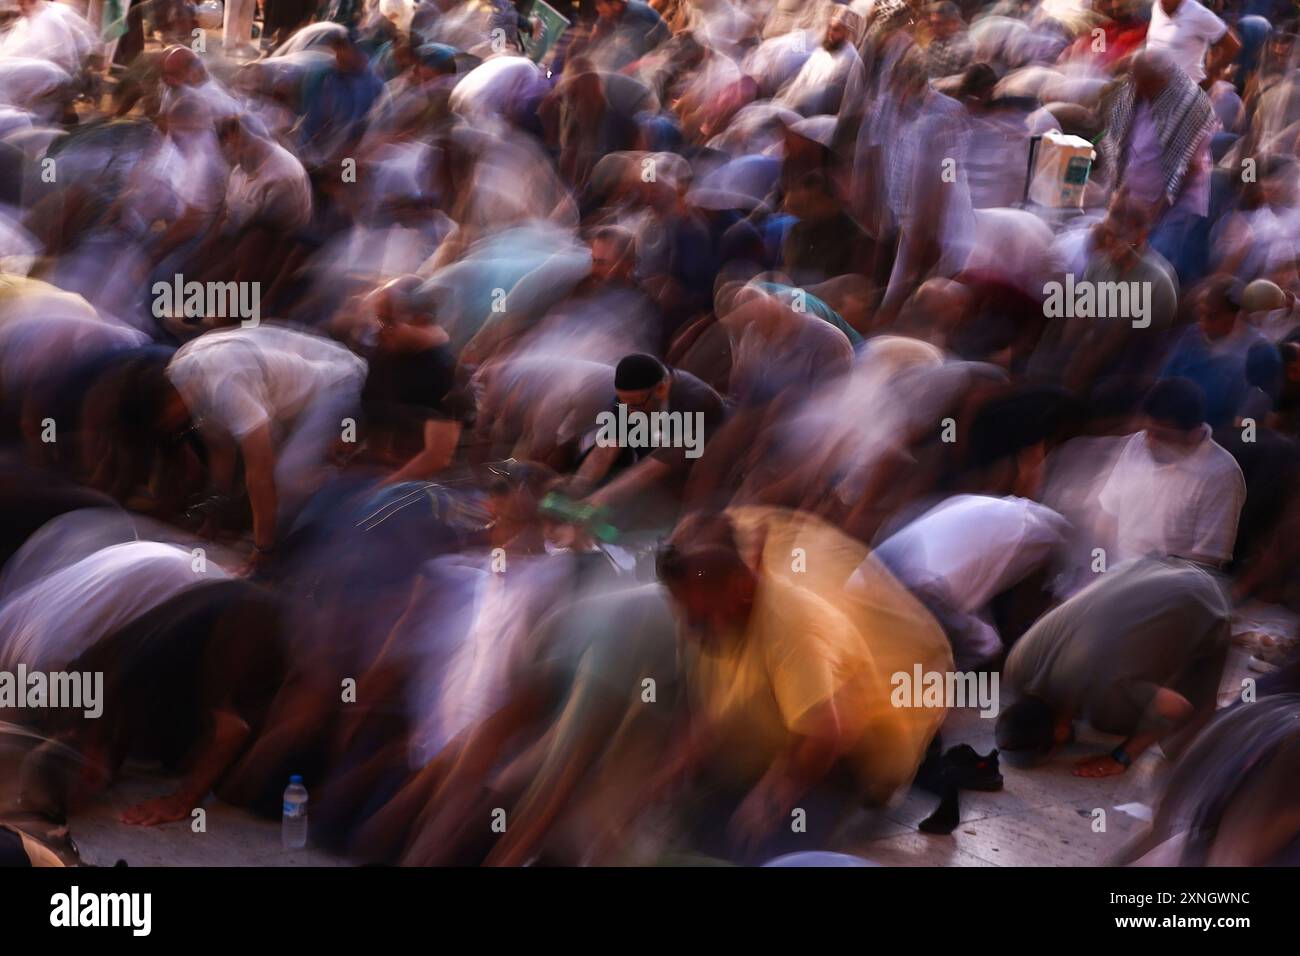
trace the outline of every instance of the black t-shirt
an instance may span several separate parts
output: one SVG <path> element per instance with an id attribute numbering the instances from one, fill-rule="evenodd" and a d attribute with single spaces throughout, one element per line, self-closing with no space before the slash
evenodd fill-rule
<path id="1" fill-rule="evenodd" d="M 446 407 L 446 399 L 454 384 L 455 360 L 450 350 L 444 345 L 412 352 L 378 352 L 370 359 L 367 378 L 363 391 L 363 404 L 370 427 L 391 432 L 396 443 L 414 449 L 422 446 L 424 423 L 433 418 L 445 418 L 454 413 Z"/>
<path id="2" fill-rule="evenodd" d="M 721 398 L 715 390 L 695 376 L 683 370 L 669 370 L 672 378 L 665 412 L 680 413 L 682 422 L 691 417 L 690 436 L 700 451 L 723 420 L 724 406 Z M 629 449 L 634 460 L 652 456 L 673 466 L 674 470 L 686 469 L 698 457 L 693 449 L 680 443 L 672 447 L 642 447 Z M 610 407 L 617 415 L 618 405 L 617 401 Z"/>
<path id="3" fill-rule="evenodd" d="M 813 284 L 836 276 L 862 271 L 871 242 L 860 225 L 846 213 L 841 212 L 822 221 L 800 221 L 791 226 L 783 245 L 782 260 L 785 269 L 798 283 Z"/>
<path id="4" fill-rule="evenodd" d="M 419 409 L 438 411 L 454 380 L 455 360 L 447 346 L 438 346 L 414 352 L 379 352 L 370 358 L 369 371 L 363 392 L 363 400 L 386 406 L 393 405 L 407 406 Z"/>

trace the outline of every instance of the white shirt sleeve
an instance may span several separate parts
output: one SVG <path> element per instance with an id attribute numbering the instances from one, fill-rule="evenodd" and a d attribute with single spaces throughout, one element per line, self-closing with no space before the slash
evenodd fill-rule
<path id="1" fill-rule="evenodd" d="M 271 415 L 263 402 L 258 400 L 252 383 L 243 376 L 236 375 L 223 378 L 212 390 L 211 417 L 238 441 L 270 421 Z"/>
<path id="2" fill-rule="evenodd" d="M 1124 490 L 1127 483 L 1127 464 L 1131 456 L 1132 439 L 1125 445 L 1116 459 L 1098 495 L 1098 503 L 1103 511 L 1113 517 L 1119 517 L 1123 506 Z"/>
<path id="3" fill-rule="evenodd" d="M 1216 43 L 1229 31 L 1226 23 L 1214 13 L 1203 5 L 1199 4 L 1193 8 L 1195 16 L 1190 25 L 1194 32 L 1201 36 L 1211 45 Z"/>
<path id="4" fill-rule="evenodd" d="M 242 356 L 230 355 L 221 349 L 201 347 L 214 341 L 204 336 L 182 347 L 169 365 L 168 374 L 174 387 L 180 392 L 195 418 L 205 419 L 239 440 L 273 418 L 272 409 L 258 376 L 236 362 Z"/>
<path id="5" fill-rule="evenodd" d="M 1184 556 L 1226 562 L 1231 558 L 1235 544 L 1240 514 L 1246 495 L 1244 478 L 1240 469 L 1234 462 L 1231 471 L 1225 470 L 1221 480 L 1205 487 L 1195 506 L 1195 541 L 1192 555 Z"/>

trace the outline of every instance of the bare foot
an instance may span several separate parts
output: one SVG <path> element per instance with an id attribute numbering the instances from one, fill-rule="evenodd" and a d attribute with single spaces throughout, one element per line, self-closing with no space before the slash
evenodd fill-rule
<path id="1" fill-rule="evenodd" d="M 1100 755 L 1082 759 L 1076 763 L 1073 773 L 1076 776 L 1092 778 L 1100 778 L 1123 774 L 1127 768 L 1110 755 Z"/>
<path id="2" fill-rule="evenodd" d="M 120 817 L 121 822 L 132 825 L 149 826 L 181 820 L 189 817 L 194 807 L 194 801 L 186 795 L 177 793 L 143 802 L 125 809 Z"/>

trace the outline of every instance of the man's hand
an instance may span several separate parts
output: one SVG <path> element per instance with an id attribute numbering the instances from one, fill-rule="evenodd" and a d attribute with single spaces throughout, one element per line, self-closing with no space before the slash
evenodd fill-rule
<path id="1" fill-rule="evenodd" d="M 1111 755 L 1107 754 L 1084 758 L 1076 763 L 1073 772 L 1075 776 L 1091 778 L 1101 778 L 1123 774 L 1127 768 Z"/>
<path id="2" fill-rule="evenodd" d="M 1242 47 L 1240 39 L 1232 29 L 1228 29 L 1224 36 L 1208 50 L 1206 58 L 1206 79 L 1202 82 L 1202 87 L 1208 90 L 1213 83 L 1228 73 Z"/>
<path id="3" fill-rule="evenodd" d="M 733 843 L 744 852 L 750 851 L 762 841 L 773 829 L 776 823 L 777 812 L 775 807 L 769 802 L 768 797 L 761 787 L 756 787 L 745 799 L 730 820 L 728 830 Z"/>
<path id="4" fill-rule="evenodd" d="M 746 797 L 731 819 L 728 829 L 733 842 L 743 852 L 751 852 L 782 822 L 785 816 L 793 807 L 793 801 L 782 795 L 780 788 L 765 781 L 759 783 Z"/>
<path id="5" fill-rule="evenodd" d="M 140 803 L 125 809 L 120 817 L 121 822 L 131 825 L 150 826 L 182 820 L 188 817 L 197 802 L 187 794 L 178 792 L 173 794 Z"/>

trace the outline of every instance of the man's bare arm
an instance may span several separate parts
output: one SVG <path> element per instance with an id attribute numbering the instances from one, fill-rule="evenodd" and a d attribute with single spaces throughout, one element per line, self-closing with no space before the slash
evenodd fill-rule
<path id="1" fill-rule="evenodd" d="M 276 538 L 276 523 L 277 497 L 274 478 L 275 461 L 269 423 L 265 423 L 243 437 L 240 446 L 244 458 L 245 476 L 253 518 L 253 533 L 255 546 L 265 549 L 273 548 Z"/>
<path id="2" fill-rule="evenodd" d="M 588 502 L 594 505 L 603 506 L 619 500 L 631 497 L 650 488 L 667 478 L 673 469 L 670 464 L 658 458 L 651 457 L 642 460 L 615 479 L 608 485 L 589 497 Z"/>
<path id="3" fill-rule="evenodd" d="M 1211 47 L 1207 54 L 1206 72 L 1207 84 L 1213 83 L 1233 62 L 1241 50 L 1242 44 L 1235 32 L 1230 27 L 1221 39 Z"/>
<path id="4" fill-rule="evenodd" d="M 429 420 L 424 425 L 424 447 L 399 469 L 382 482 L 381 487 L 408 481 L 427 480 L 450 464 L 458 444 L 462 428 L 458 422 L 450 421 Z"/>

